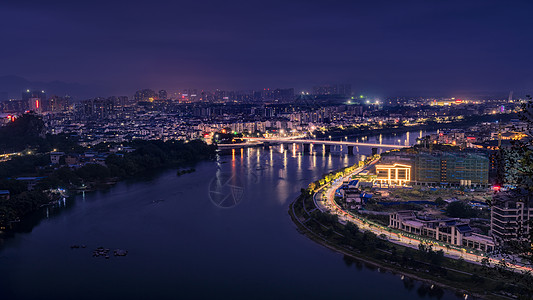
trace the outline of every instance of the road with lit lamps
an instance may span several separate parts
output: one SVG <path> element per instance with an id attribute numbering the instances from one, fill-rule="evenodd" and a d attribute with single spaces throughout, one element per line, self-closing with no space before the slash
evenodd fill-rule
<path id="1" fill-rule="evenodd" d="M 294 143 L 311 144 L 328 145 L 337 146 L 335 145 L 344 146 L 366 146 L 384 148 L 400 148 L 411 147 L 404 145 L 380 144 L 372 143 L 366 143 L 343 141 L 319 140 L 305 139 L 293 137 L 283 138 L 265 138 L 247 137 L 243 137 L 242 140 L 252 141 L 256 141 L 274 143 Z"/>
<path id="2" fill-rule="evenodd" d="M 345 180 L 350 180 L 351 176 L 356 175 L 368 167 L 368 165 L 358 168 L 351 173 L 334 181 L 328 188 L 327 185 L 320 187 L 313 196 L 313 200 L 315 205 L 320 211 L 335 214 L 339 217 L 339 222 L 343 223 L 350 222 L 354 223 L 360 228 L 371 232 L 379 236 L 383 234 L 389 237 L 389 241 L 396 244 L 417 249 L 420 243 L 432 245 L 433 251 L 443 250 L 446 256 L 455 259 L 462 258 L 467 261 L 477 264 L 481 264 L 481 259 L 488 258 L 490 263 L 493 265 L 499 264 L 500 259 L 491 258 L 483 254 L 479 255 L 469 252 L 465 249 L 458 250 L 451 248 L 444 247 L 434 242 L 429 241 L 423 237 L 419 239 L 415 239 L 399 233 L 390 232 L 387 227 L 377 225 L 373 225 L 366 219 L 342 209 L 334 200 L 335 192 L 342 185 Z M 518 272 L 533 271 L 530 267 L 514 264 L 507 262 L 507 266 L 512 270 Z M 375 164 L 378 161 L 374 161 L 369 164 Z"/>

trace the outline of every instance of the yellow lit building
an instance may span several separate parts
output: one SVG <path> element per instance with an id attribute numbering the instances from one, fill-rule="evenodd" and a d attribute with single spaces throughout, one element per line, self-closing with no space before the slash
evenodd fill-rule
<path id="1" fill-rule="evenodd" d="M 376 172 L 377 176 L 375 181 L 380 184 L 397 185 L 403 185 L 411 180 L 411 165 L 399 164 L 396 163 L 392 165 L 383 165 L 385 164 L 376 165 Z"/>

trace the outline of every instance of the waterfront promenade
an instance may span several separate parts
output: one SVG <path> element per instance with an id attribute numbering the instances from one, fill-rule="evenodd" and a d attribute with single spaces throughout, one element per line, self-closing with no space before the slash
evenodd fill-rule
<path id="1" fill-rule="evenodd" d="M 378 236 L 383 235 L 387 236 L 389 242 L 403 246 L 418 249 L 420 243 L 431 244 L 434 251 L 442 250 L 445 256 L 455 259 L 463 259 L 471 263 L 480 264 L 483 258 L 488 258 L 491 265 L 497 265 L 502 259 L 498 257 L 493 257 L 489 254 L 483 253 L 478 254 L 471 250 L 464 248 L 459 248 L 454 245 L 447 245 L 443 242 L 430 240 L 424 237 L 398 231 L 375 223 L 351 212 L 344 210 L 335 202 L 334 198 L 336 190 L 341 187 L 342 183 L 377 162 L 376 160 L 365 166 L 356 169 L 351 173 L 334 181 L 330 184 L 326 184 L 317 189 L 313 196 L 313 201 L 315 205 L 321 212 L 334 214 L 338 216 L 341 223 L 352 222 L 364 230 L 370 231 Z M 518 272 L 533 272 L 532 268 L 523 265 L 515 264 L 506 261 L 508 268 Z"/>

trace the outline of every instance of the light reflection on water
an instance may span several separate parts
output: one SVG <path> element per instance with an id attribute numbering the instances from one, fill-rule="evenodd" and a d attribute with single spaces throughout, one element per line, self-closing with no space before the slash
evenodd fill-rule
<path id="1" fill-rule="evenodd" d="M 308 154 L 301 154 L 301 146 L 292 145 L 292 151 L 284 151 L 280 147 L 239 149 L 219 156 L 216 162 L 199 163 L 195 172 L 177 178 L 174 170 L 138 181 L 120 183 L 108 191 L 92 192 L 69 199 L 64 206 L 45 208 L 38 220 L 26 222 L 27 227 L 13 238 L 0 243 L 0 273 L 10 275 L 0 280 L 0 299 L 47 299 L 140 299 L 211 298 L 253 299 L 291 298 L 322 299 L 326 298 L 345 299 L 402 299 L 425 298 L 417 294 L 418 283 L 406 286 L 399 276 L 372 271 L 359 264 L 348 264 L 338 255 L 299 234 L 287 214 L 288 206 L 298 195 L 301 189 L 324 174 L 358 161 L 371 153 L 371 147 L 357 147 L 358 155 L 350 156 L 333 151 L 328 155 L 318 147 Z M 228 172 L 234 185 L 242 185 L 242 201 L 228 209 L 221 209 L 212 204 L 208 196 L 210 179 Z M 130 254 L 122 259 L 99 260 L 90 256 L 91 250 L 99 246 L 128 249 Z M 75 243 L 87 243 L 88 249 L 71 250 L 69 246 Z M 455 299 L 451 293 L 446 292 L 441 299 Z M 58 283 L 62 282 L 62 289 L 50 289 Z M 155 198 L 163 202 L 152 203 Z"/>

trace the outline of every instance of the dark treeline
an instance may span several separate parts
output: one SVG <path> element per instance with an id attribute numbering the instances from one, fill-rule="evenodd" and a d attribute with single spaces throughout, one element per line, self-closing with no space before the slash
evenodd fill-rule
<path id="1" fill-rule="evenodd" d="M 50 158 L 48 154 L 27 155 L 15 158 L 6 162 L 0 163 L 0 190 L 9 190 L 11 195 L 10 200 L 0 200 L 0 226 L 23 216 L 54 200 L 59 196 L 49 191 L 53 189 L 76 189 L 83 186 L 91 189 L 110 182 L 115 182 L 121 179 L 133 177 L 154 170 L 171 167 L 190 166 L 196 162 L 214 157 L 216 147 L 198 140 L 187 142 L 170 140 L 165 142 L 157 140 L 149 141 L 143 141 L 139 140 L 123 144 L 137 150 L 129 153 L 110 154 L 106 159 L 105 164 L 88 163 L 78 168 L 71 168 L 64 166 L 56 169 L 50 165 Z M 22 175 L 43 177 L 33 190 L 29 191 L 27 185 L 15 178 Z M 106 144 L 97 146 L 96 148 L 106 149 L 111 146 Z"/>
<path id="2" fill-rule="evenodd" d="M 31 150 L 32 152 L 43 153 L 51 151 L 56 148 L 58 151 L 75 152 L 80 153 L 85 149 L 78 144 L 78 137 L 65 134 L 61 134 L 55 135 L 45 134 L 45 126 L 40 116 L 32 113 L 28 113 L 21 116 L 14 121 L 0 128 L 0 153 L 11 153 Z"/>
<path id="3" fill-rule="evenodd" d="M 42 189 L 61 187 L 76 187 L 82 184 L 96 184 L 111 180 L 118 180 L 131 177 L 162 168 L 187 166 L 199 161 L 212 158 L 214 156 L 216 148 L 198 140 L 188 142 L 176 141 L 173 140 L 164 142 L 159 140 L 145 141 L 138 140 L 123 145 L 137 149 L 131 153 L 117 154 L 110 154 L 105 161 L 105 165 L 93 163 L 88 164 L 76 169 L 71 169 L 67 167 L 63 167 L 55 171 L 41 181 L 39 185 Z"/>
<path id="4" fill-rule="evenodd" d="M 483 258 L 480 265 L 468 263 L 462 258 L 458 259 L 447 258 L 443 250 L 435 251 L 431 243 L 422 243 L 415 249 L 394 244 L 389 241 L 395 234 L 391 231 L 387 234 L 376 235 L 369 231 L 363 231 L 355 224 L 348 222 L 344 225 L 339 222 L 338 216 L 314 210 L 313 193 L 310 189 L 302 189 L 302 193 L 291 205 L 294 210 L 293 220 L 305 226 L 303 232 L 307 232 L 310 237 L 317 241 L 331 245 L 354 257 L 359 257 L 363 259 L 378 262 L 394 270 L 413 274 L 417 276 L 460 289 L 468 290 L 479 294 L 490 295 L 498 295 L 505 294 L 520 295 L 517 299 L 532 299 L 533 291 L 533 282 L 529 273 L 518 273 L 510 270 L 505 262 L 495 264 L 490 262 L 487 258 Z M 354 262 L 351 258 L 345 256 L 344 261 L 349 265 Z"/>

